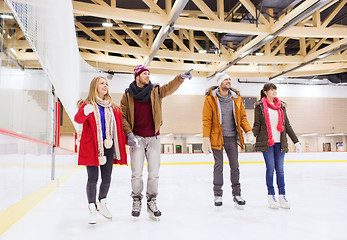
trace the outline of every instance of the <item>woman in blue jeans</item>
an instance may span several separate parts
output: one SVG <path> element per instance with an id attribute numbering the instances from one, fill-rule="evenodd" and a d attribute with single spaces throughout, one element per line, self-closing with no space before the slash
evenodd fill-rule
<path id="1" fill-rule="evenodd" d="M 253 133 L 256 138 L 255 149 L 257 151 L 262 151 L 266 165 L 266 181 L 268 192 L 268 199 L 269 207 L 277 209 L 277 208 L 281 207 L 290 209 L 290 204 L 286 197 L 284 174 L 284 161 L 285 153 L 288 152 L 287 133 L 295 145 L 296 149 L 296 152 L 301 152 L 301 146 L 295 133 L 290 124 L 286 111 L 286 103 L 285 103 L 277 98 L 277 88 L 275 84 L 271 83 L 266 83 L 261 91 L 261 97 L 259 101 L 255 103 Z M 274 171 L 276 171 L 276 177 L 279 194 L 278 202 L 275 196 L 275 190 L 273 184 L 273 179 Z"/>

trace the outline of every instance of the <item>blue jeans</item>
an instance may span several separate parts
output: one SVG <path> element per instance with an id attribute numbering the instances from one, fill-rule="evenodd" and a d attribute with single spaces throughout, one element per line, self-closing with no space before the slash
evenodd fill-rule
<path id="1" fill-rule="evenodd" d="M 275 189 L 274 191 L 273 180 L 274 170 L 276 170 L 277 185 L 279 190 L 279 194 L 281 195 L 285 195 L 284 169 L 284 159 L 285 153 L 281 151 L 281 144 L 276 142 L 273 146 L 269 147 L 268 151 L 266 152 L 262 152 L 263 154 L 266 165 L 266 182 L 268 191 L 268 195 L 275 195 Z"/>

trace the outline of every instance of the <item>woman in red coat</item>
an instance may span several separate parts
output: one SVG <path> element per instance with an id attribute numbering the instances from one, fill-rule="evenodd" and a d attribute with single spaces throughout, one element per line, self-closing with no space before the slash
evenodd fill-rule
<path id="1" fill-rule="evenodd" d="M 108 90 L 108 81 L 103 77 L 95 77 L 91 82 L 88 97 L 84 100 L 79 100 L 78 105 L 79 109 L 74 119 L 76 123 L 83 124 L 83 128 L 80 143 L 78 159 L 78 164 L 86 166 L 88 177 L 86 189 L 90 212 L 89 223 L 96 224 L 96 213 L 97 211 L 108 219 L 112 219 L 112 215 L 108 210 L 106 206 L 106 198 L 110 186 L 113 164 L 127 164 L 127 157 L 125 147 L 125 136 L 123 131 L 122 116 L 120 109 L 112 100 Z M 96 197 L 99 168 L 100 165 L 101 177 L 102 181 L 100 185 L 98 200 Z"/>

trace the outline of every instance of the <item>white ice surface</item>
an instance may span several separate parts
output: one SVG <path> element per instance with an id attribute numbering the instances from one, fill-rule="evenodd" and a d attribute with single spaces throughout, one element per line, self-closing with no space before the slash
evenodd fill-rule
<path id="1" fill-rule="evenodd" d="M 265 177 L 265 166 L 262 162 L 257 164 L 240 164 L 242 195 L 247 203 L 243 210 L 237 209 L 232 201 L 229 177 L 229 166 L 224 164 L 224 194 L 222 207 L 215 207 L 213 203 L 212 182 L 212 175 L 213 165 L 161 165 L 159 188 L 158 205 L 163 214 L 160 221 L 153 221 L 148 217 L 144 200 L 141 216 L 136 219 L 130 216 L 132 200 L 130 196 L 130 167 L 124 166 L 114 168 L 111 187 L 108 198 L 108 206 L 113 215 L 113 221 L 108 221 L 99 214 L 97 224 L 91 225 L 87 224 L 88 212 L 85 192 L 86 172 L 84 168 L 80 169 L 66 182 L 1 236 L 1 240 L 35 239 L 56 240 L 79 239 L 83 240 L 96 239 L 146 239 L 150 240 L 163 239 L 263 239 L 330 239 L 347 239 L 347 163 L 285 163 L 285 171 L 287 196 L 293 207 L 289 210 L 284 209 L 274 210 L 267 207 Z"/>

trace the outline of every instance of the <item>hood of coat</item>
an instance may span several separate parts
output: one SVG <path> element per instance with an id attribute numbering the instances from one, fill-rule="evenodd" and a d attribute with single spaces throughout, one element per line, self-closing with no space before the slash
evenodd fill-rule
<path id="1" fill-rule="evenodd" d="M 220 86 L 213 86 L 209 88 L 205 91 L 205 94 L 206 96 L 210 95 L 214 97 L 216 94 L 218 90 L 218 87 Z M 230 88 L 230 90 L 232 97 L 237 98 L 239 98 L 237 97 L 241 95 L 240 94 L 238 90 L 233 88 Z"/>

